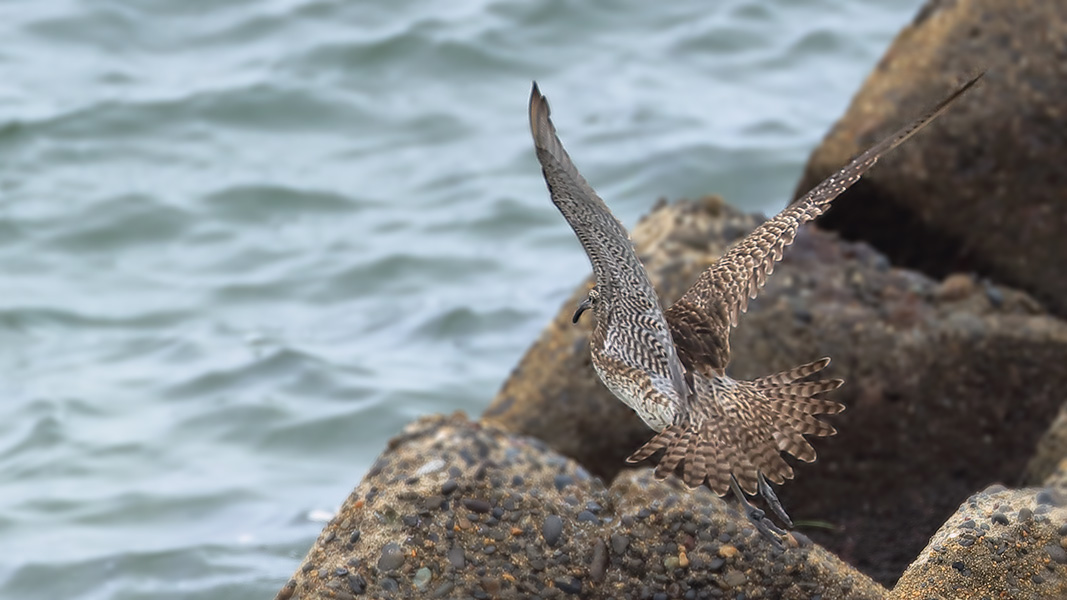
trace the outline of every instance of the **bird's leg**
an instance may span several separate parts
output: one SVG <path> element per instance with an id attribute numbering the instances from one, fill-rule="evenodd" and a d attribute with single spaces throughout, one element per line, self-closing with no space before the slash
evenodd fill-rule
<path id="1" fill-rule="evenodd" d="M 735 478 L 731 474 L 731 488 L 745 512 L 746 515 L 760 533 L 762 535 L 780 549 L 783 548 L 782 542 L 779 536 L 784 536 L 786 532 L 780 528 L 769 519 L 766 516 L 764 512 L 750 503 L 746 498 L 744 493 L 740 488 Z"/>
<path id="2" fill-rule="evenodd" d="M 786 528 L 793 528 L 793 523 L 782 506 L 780 501 L 774 492 L 773 489 L 762 473 L 758 473 L 758 485 L 760 494 L 772 511 L 784 524 Z"/>

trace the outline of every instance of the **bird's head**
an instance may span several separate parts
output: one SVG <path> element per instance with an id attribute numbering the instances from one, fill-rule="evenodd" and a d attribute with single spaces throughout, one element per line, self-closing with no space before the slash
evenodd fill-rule
<path id="1" fill-rule="evenodd" d="M 599 295 L 596 287 L 594 286 L 589 292 L 588 296 L 580 302 L 575 311 L 572 318 L 572 323 L 578 323 L 581 316 L 587 309 L 594 308 L 594 313 L 599 299 Z"/>

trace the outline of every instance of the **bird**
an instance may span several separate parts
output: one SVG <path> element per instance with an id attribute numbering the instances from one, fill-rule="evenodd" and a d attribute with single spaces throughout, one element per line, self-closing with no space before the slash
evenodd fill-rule
<path id="1" fill-rule="evenodd" d="M 730 359 L 729 333 L 770 275 L 802 224 L 821 215 L 835 198 L 854 183 L 882 157 L 941 115 L 985 74 L 980 72 L 920 117 L 874 145 L 732 246 L 665 311 L 625 228 L 574 165 L 557 134 L 547 100 L 534 81 L 529 102 L 529 122 L 538 161 L 552 201 L 573 230 L 591 262 L 595 283 L 572 315 L 574 324 L 589 310 L 595 319 L 589 343 L 593 368 L 604 385 L 657 433 L 626 459 L 630 464 L 657 457 L 653 475 L 660 480 L 676 473 L 690 489 L 705 485 L 721 498 L 732 492 L 760 533 L 777 542 L 786 532 L 746 499 L 757 494 L 788 529 L 794 527 L 769 482 L 780 485 L 795 475 L 783 452 L 805 462 L 814 462 L 817 454 L 805 436 L 826 437 L 836 433 L 835 427 L 817 417 L 841 412 L 845 406 L 822 396 L 844 384 L 841 379 L 814 379 L 831 361 L 827 357 L 750 381 L 736 380 L 725 373 Z"/>

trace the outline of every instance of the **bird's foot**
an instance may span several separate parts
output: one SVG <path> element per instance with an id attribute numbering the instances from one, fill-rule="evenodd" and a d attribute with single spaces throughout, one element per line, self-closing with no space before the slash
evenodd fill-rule
<path id="1" fill-rule="evenodd" d="M 766 513 L 749 502 L 735 480 L 731 481 L 731 487 L 746 515 L 760 534 L 780 550 L 784 550 L 783 538 L 788 533 L 766 516 Z M 777 509 L 772 508 L 776 513 L 781 509 L 780 502 Z M 786 516 L 785 521 L 791 524 Z"/>
<path id="2" fill-rule="evenodd" d="M 793 523 L 788 515 L 784 510 L 780 501 L 769 484 L 761 472 L 758 476 L 758 485 L 760 494 L 771 510 L 781 522 L 783 522 L 786 528 L 793 528 Z"/>
<path id="3" fill-rule="evenodd" d="M 746 515 L 760 534 L 778 549 L 784 549 L 783 538 L 788 533 L 781 528 L 765 515 L 764 511 L 750 504 L 745 507 Z"/>

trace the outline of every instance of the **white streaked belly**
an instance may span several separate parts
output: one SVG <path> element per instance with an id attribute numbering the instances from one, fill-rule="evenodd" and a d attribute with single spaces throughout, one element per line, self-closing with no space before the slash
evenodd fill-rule
<path id="1" fill-rule="evenodd" d="M 661 431 L 674 421 L 674 403 L 666 401 L 666 397 L 659 401 L 647 400 L 640 396 L 640 390 L 638 384 L 627 378 L 606 376 L 597 363 L 593 361 L 594 368 L 599 378 L 613 395 L 629 407 L 651 428 L 657 432 Z"/>

